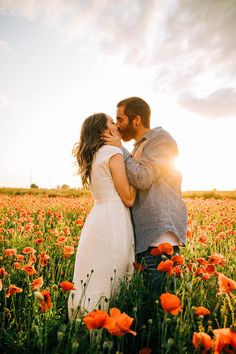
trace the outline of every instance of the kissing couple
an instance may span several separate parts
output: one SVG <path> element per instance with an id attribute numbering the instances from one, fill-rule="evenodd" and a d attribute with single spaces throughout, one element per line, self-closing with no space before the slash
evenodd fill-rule
<path id="1" fill-rule="evenodd" d="M 161 127 L 150 128 L 151 109 L 143 99 L 138 97 L 132 97 L 121 100 L 117 105 L 116 121 L 104 113 L 94 114 L 84 120 L 81 131 L 80 138 L 73 151 L 78 163 L 78 170 L 84 187 L 90 189 L 94 204 L 86 220 L 81 233 L 76 256 L 73 279 L 75 290 L 71 290 L 68 301 L 68 308 L 69 318 L 74 318 L 97 308 L 108 309 L 110 297 L 118 292 L 120 282 L 128 273 L 132 274 L 134 261 L 145 266 L 144 280 L 150 287 L 150 291 L 154 294 L 160 294 L 163 287 L 163 277 L 156 268 L 162 258 L 151 255 L 152 249 L 163 243 L 168 243 L 173 246 L 174 253 L 178 254 L 180 245 L 186 245 L 187 217 L 187 208 L 182 198 L 181 187 L 182 177 L 180 172 L 174 167 L 174 160 L 178 155 L 178 146 L 172 136 Z M 126 142 L 135 139 L 134 149 L 131 153 L 122 145 L 122 141 Z"/>

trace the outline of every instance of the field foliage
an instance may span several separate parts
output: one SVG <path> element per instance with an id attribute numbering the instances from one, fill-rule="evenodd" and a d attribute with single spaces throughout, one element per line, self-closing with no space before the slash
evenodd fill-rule
<path id="1" fill-rule="evenodd" d="M 150 289 L 143 282 L 145 271 L 141 265 L 136 264 L 133 276 L 122 280 L 119 294 L 111 300 L 110 310 L 107 314 L 96 312 L 86 318 L 69 321 L 67 311 L 67 300 L 71 286 L 75 256 L 81 230 L 92 205 L 92 201 L 88 192 L 80 190 L 55 191 L 2 189 L 0 196 L 0 353 L 7 353 L 112 353 L 136 353 L 140 354 L 155 353 L 165 354 L 170 353 L 235 353 L 236 347 L 235 318 L 236 299 L 235 295 L 236 285 L 236 207 L 235 192 L 209 192 L 208 196 L 203 194 L 185 194 L 188 211 L 187 247 L 181 248 L 181 258 L 174 258 L 161 270 L 166 279 L 166 284 L 160 295 L 154 298 L 150 294 Z M 168 260 L 163 255 L 163 262 Z M 214 198 L 210 193 L 215 193 Z"/>

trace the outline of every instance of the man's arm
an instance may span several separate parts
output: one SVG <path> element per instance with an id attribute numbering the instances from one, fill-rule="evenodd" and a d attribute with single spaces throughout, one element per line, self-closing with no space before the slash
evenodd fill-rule
<path id="1" fill-rule="evenodd" d="M 117 146 L 121 147 L 123 152 L 125 164 L 126 169 L 129 181 L 132 185 L 138 189 L 148 189 L 152 184 L 160 175 L 161 171 L 165 168 L 168 168 L 170 164 L 173 160 L 177 153 L 177 147 L 173 140 L 169 138 L 169 135 L 161 134 L 147 141 L 144 147 L 143 152 L 140 158 L 136 162 L 133 157 L 122 145 L 120 140 L 115 137 L 111 137 L 105 140 L 105 144 L 106 143 Z"/>

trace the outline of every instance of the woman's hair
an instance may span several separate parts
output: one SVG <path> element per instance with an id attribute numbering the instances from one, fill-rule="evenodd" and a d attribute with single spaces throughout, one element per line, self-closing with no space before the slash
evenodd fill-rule
<path id="1" fill-rule="evenodd" d="M 87 188 L 91 180 L 91 171 L 93 159 L 95 154 L 98 150 L 104 143 L 102 139 L 101 135 L 107 126 L 107 115 L 103 113 L 97 113 L 86 118 L 82 126 L 80 137 L 80 142 L 76 143 L 73 149 L 73 155 L 77 160 L 79 168 L 78 172 L 81 176 L 83 187 Z"/>

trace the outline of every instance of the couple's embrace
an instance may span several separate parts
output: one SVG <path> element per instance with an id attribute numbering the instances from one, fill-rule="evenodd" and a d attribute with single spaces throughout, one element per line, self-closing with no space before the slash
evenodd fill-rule
<path id="1" fill-rule="evenodd" d="M 143 264 L 146 269 L 146 277 L 154 290 L 161 287 L 159 273 L 156 269 L 156 257 L 151 255 L 151 250 L 160 244 L 166 242 L 170 243 L 177 253 L 180 244 L 185 244 L 186 240 L 187 216 L 187 210 L 181 194 L 181 175 L 175 168 L 173 162 L 178 153 L 178 149 L 175 141 L 169 133 L 160 127 L 150 129 L 150 119 L 151 111 L 149 105 L 142 99 L 138 97 L 131 97 L 120 101 L 117 105 L 116 124 L 110 117 L 103 113 L 95 114 L 85 119 L 81 130 L 80 141 L 76 146 L 74 152 L 76 156 L 83 185 L 90 188 L 91 194 L 94 201 L 94 205 L 85 222 L 80 238 L 76 256 L 73 279 L 75 290 L 71 291 L 68 302 L 69 318 L 94 310 L 99 305 L 106 310 L 108 305 L 107 299 L 118 290 L 120 282 L 128 272 L 132 273 L 133 265 L 136 256 L 136 261 Z M 131 155 L 122 145 L 121 140 L 129 141 L 135 139 L 134 149 Z"/>

